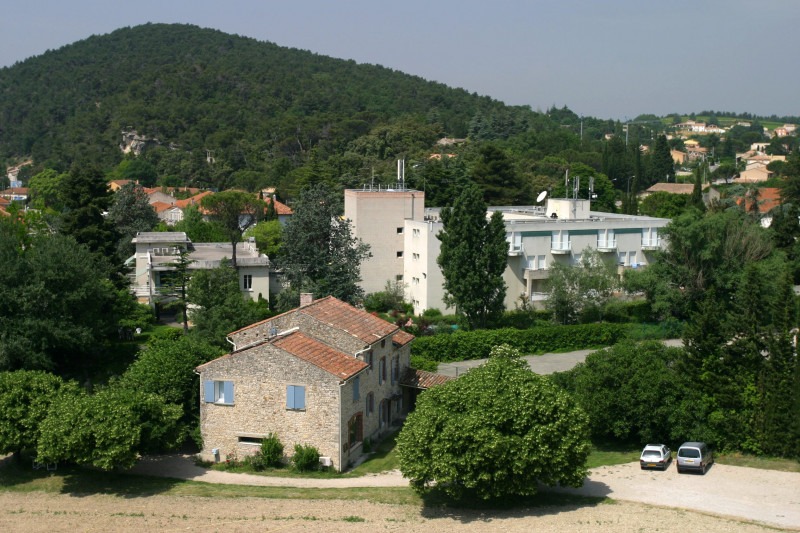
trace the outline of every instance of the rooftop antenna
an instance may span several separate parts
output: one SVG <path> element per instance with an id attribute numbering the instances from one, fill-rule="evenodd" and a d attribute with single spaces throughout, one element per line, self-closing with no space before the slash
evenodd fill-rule
<path id="1" fill-rule="evenodd" d="M 404 159 L 398 159 L 397 164 L 397 179 L 399 188 L 402 190 L 404 189 L 404 179 L 405 163 Z"/>
<path id="2" fill-rule="evenodd" d="M 574 190 L 573 197 L 574 199 L 578 199 L 580 183 L 580 177 L 576 176 L 573 181 L 574 185 Z"/>
<path id="3" fill-rule="evenodd" d="M 569 170 L 567 167 L 565 174 L 565 197 L 567 197 L 569 187 L 568 182 L 569 184 Z"/>

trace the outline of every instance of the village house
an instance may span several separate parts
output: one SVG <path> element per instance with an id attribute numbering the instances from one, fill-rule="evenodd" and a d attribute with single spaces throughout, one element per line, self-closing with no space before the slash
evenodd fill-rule
<path id="1" fill-rule="evenodd" d="M 414 337 L 393 324 L 330 296 L 313 301 L 311 295 L 303 294 L 299 308 L 251 325 L 229 334 L 228 340 L 233 346 L 231 353 L 197 367 L 201 382 L 200 424 L 203 441 L 202 459 L 216 461 L 245 456 L 256 452 L 264 438 L 274 433 L 284 445 L 286 456 L 291 455 L 295 444 L 314 446 L 321 454 L 321 463 L 341 472 L 364 454 L 364 442 L 377 440 L 403 419 L 415 397 L 415 391 L 437 381 L 426 373 L 409 369 L 410 345 Z"/>

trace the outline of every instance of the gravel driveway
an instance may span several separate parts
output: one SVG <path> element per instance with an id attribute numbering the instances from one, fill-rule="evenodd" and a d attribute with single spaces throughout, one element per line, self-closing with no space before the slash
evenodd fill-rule
<path id="1" fill-rule="evenodd" d="M 558 489 L 563 491 L 582 495 L 610 497 L 615 500 L 637 502 L 652 505 L 684 509 L 760 522 L 784 528 L 800 529 L 800 473 L 793 473 L 714 464 L 704 476 L 696 474 L 678 474 L 673 464 L 665 471 L 642 471 L 637 462 L 592 469 L 583 487 L 579 489 Z M 189 456 L 170 455 L 143 459 L 131 473 L 189 479 L 202 482 L 230 484 L 327 488 L 382 486 L 402 486 L 408 484 L 398 471 L 356 478 L 318 479 L 282 478 L 222 472 L 197 467 Z"/>

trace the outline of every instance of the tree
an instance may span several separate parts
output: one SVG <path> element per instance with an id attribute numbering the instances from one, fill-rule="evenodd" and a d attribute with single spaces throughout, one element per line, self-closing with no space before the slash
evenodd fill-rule
<path id="1" fill-rule="evenodd" d="M 75 164 L 71 169 L 69 173 L 63 180 L 63 197 L 65 210 L 62 216 L 62 232 L 75 238 L 78 243 L 86 245 L 90 251 L 106 258 L 116 257 L 116 244 L 118 240 L 118 236 L 111 223 L 103 216 L 110 206 L 111 198 L 107 182 L 102 172 L 96 166 Z"/>
<path id="2" fill-rule="evenodd" d="M 515 495 L 534 495 L 540 485 L 581 486 L 586 472 L 585 463 L 590 449 L 588 419 L 567 393 L 546 378 L 533 373 L 517 351 L 505 346 L 494 347 L 487 363 L 454 380 L 427 390 L 419 396 L 415 409 L 409 416 L 397 439 L 397 450 L 401 471 L 417 492 L 426 492 L 434 482 L 438 489 L 455 498 L 473 494 L 484 499 Z"/>
<path id="3" fill-rule="evenodd" d="M 116 192 L 108 212 L 108 219 L 113 223 L 120 238 L 118 245 L 119 258 L 124 261 L 136 251 L 132 241 L 138 232 L 151 231 L 159 222 L 158 216 L 149 202 L 149 198 L 142 187 L 134 183 L 127 183 Z"/>
<path id="4" fill-rule="evenodd" d="M 604 440 L 617 440 L 633 445 L 638 445 L 648 442 L 669 442 L 682 437 L 672 434 L 673 415 L 685 394 L 682 379 L 674 367 L 675 361 L 680 358 L 681 349 L 666 347 L 660 340 L 637 343 L 627 341 L 589 355 L 586 360 L 567 372 L 558 374 L 554 379 L 566 387 L 588 416 L 593 438 Z"/>
<path id="5" fill-rule="evenodd" d="M 283 225 L 276 219 L 262 221 L 247 230 L 244 235 L 247 237 L 254 237 L 257 249 L 261 253 L 265 254 L 271 258 L 279 257 L 281 248 L 283 244 Z M 271 201 L 268 206 L 272 205 Z"/>
<path id="6" fill-rule="evenodd" d="M 664 181 L 668 182 L 675 181 L 675 176 L 674 163 L 667 140 L 665 135 L 659 135 L 656 140 L 655 146 L 653 151 L 651 173 L 654 183 Z"/>
<path id="7" fill-rule="evenodd" d="M 112 173 L 113 179 L 122 180 L 131 180 L 143 187 L 154 187 L 159 176 L 156 169 L 152 164 L 142 159 L 134 158 L 127 158 L 120 162 L 116 169 Z"/>
<path id="8" fill-rule="evenodd" d="M 484 201 L 490 205 L 517 205 L 530 195 L 522 181 L 517 174 L 509 157 L 498 147 L 492 144 L 486 144 L 479 151 L 479 157 L 470 172 L 472 180 L 482 188 Z"/>
<path id="9" fill-rule="evenodd" d="M 104 351 L 104 345 L 117 331 L 120 294 L 109 280 L 109 267 L 104 261 L 68 236 L 47 234 L 23 237 L 22 242 L 11 226 L 0 224 L 0 256 L 3 266 L 0 270 L 0 370 L 35 369 L 49 370 L 61 375 L 83 375 Z"/>
<path id="10" fill-rule="evenodd" d="M 224 259 L 220 267 L 207 270 L 197 270 L 192 276 L 188 286 L 187 294 L 188 302 L 193 305 L 189 316 L 194 324 L 192 333 L 207 342 L 223 347 L 228 347 L 225 339 L 227 334 L 253 322 L 261 318 L 254 313 L 254 309 L 245 301 L 240 288 L 238 272 Z"/>
<path id="11" fill-rule="evenodd" d="M 55 400 L 60 389 L 69 388 L 75 395 L 78 389 L 74 382 L 65 382 L 60 378 L 52 374 L 40 371 L 29 371 L 21 370 L 13 372 L 0 372 L 0 454 L 18 453 L 24 450 L 35 451 L 40 435 L 40 425 L 46 417 L 51 404 Z"/>
<path id="12" fill-rule="evenodd" d="M 285 226 L 283 244 L 278 262 L 284 273 L 288 286 L 283 297 L 287 301 L 302 292 L 310 292 L 320 296 L 332 295 L 355 306 L 363 299 L 363 289 L 359 288 L 361 263 L 370 256 L 369 246 L 353 236 L 350 221 L 341 218 L 343 208 L 340 196 L 326 186 L 317 186 L 303 192 L 293 207 L 294 214 Z"/>
<path id="13" fill-rule="evenodd" d="M 161 294 L 166 297 L 165 307 L 179 310 L 181 314 L 184 334 L 187 334 L 189 330 L 188 323 L 188 298 L 187 293 L 191 275 L 189 267 L 193 262 L 189 257 L 189 250 L 181 249 L 177 258 L 170 265 L 173 270 L 166 275 L 162 274 L 162 281 Z"/>
<path id="14" fill-rule="evenodd" d="M 60 174 L 55 170 L 51 169 L 46 169 L 30 178 L 28 185 L 31 201 L 31 206 L 39 210 L 50 209 L 59 212 L 63 208 L 62 190 L 66 175 Z"/>
<path id="15" fill-rule="evenodd" d="M 223 242 L 227 240 L 227 235 L 219 223 L 215 221 L 205 221 L 202 214 L 196 205 L 190 205 L 185 208 L 183 219 L 177 222 L 174 227 L 174 231 L 180 231 L 185 232 L 188 238 L 194 243 L 219 242 Z"/>
<path id="16" fill-rule="evenodd" d="M 675 194 L 662 191 L 658 191 L 648 195 L 639 204 L 639 211 L 641 215 L 664 218 L 673 218 L 681 214 L 686 209 L 689 197 L 683 194 Z"/>
<path id="17" fill-rule="evenodd" d="M 456 306 L 458 312 L 463 313 L 470 327 L 484 327 L 501 316 L 504 309 L 506 286 L 502 276 L 506 267 L 508 246 L 502 213 L 495 211 L 487 222 L 486 207 L 479 188 L 471 184 L 457 197 L 453 207 L 443 209 L 441 213 L 443 228 L 437 236 L 441 243 L 440 254 L 437 260 L 444 276 L 445 304 Z"/>
<path id="18" fill-rule="evenodd" d="M 618 284 L 612 265 L 604 262 L 596 250 L 588 248 L 583 250 L 579 264 L 571 265 L 555 262 L 550 270 L 547 282 L 549 288 L 545 308 L 553 313 L 553 320 L 561 324 L 573 324 L 580 320 L 591 321 L 599 319 L 603 307 L 610 299 Z"/>
<path id="19" fill-rule="evenodd" d="M 263 212 L 264 207 L 263 202 L 250 193 L 239 191 L 230 190 L 206 196 L 201 200 L 201 204 L 210 214 L 212 218 L 221 224 L 232 247 L 232 266 L 236 270 L 236 244 L 241 241 L 243 231 L 256 223 L 257 219 Z"/>
<path id="20" fill-rule="evenodd" d="M 105 470 L 116 468 L 130 468 L 138 459 L 140 455 L 175 448 L 183 439 L 184 435 L 178 422 L 182 414 L 180 406 L 165 403 L 163 398 L 159 395 L 116 386 L 109 386 L 92 395 L 82 392 L 64 397 L 57 397 L 52 403 L 47 416 L 40 425 L 41 433 L 37 448 L 37 459 L 43 462 L 54 462 L 65 461 L 89 465 Z"/>

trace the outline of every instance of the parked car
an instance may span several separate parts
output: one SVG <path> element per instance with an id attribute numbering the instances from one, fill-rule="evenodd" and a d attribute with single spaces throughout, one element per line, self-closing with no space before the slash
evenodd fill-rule
<path id="1" fill-rule="evenodd" d="M 678 473 L 694 470 L 705 474 L 708 468 L 714 461 L 713 453 L 707 445 L 703 442 L 685 442 L 678 449 L 676 466 Z"/>
<path id="2" fill-rule="evenodd" d="M 642 451 L 640 458 L 640 465 L 641 469 L 656 468 L 666 470 L 669 466 L 672 460 L 671 451 L 669 447 L 663 444 L 647 444 Z"/>

